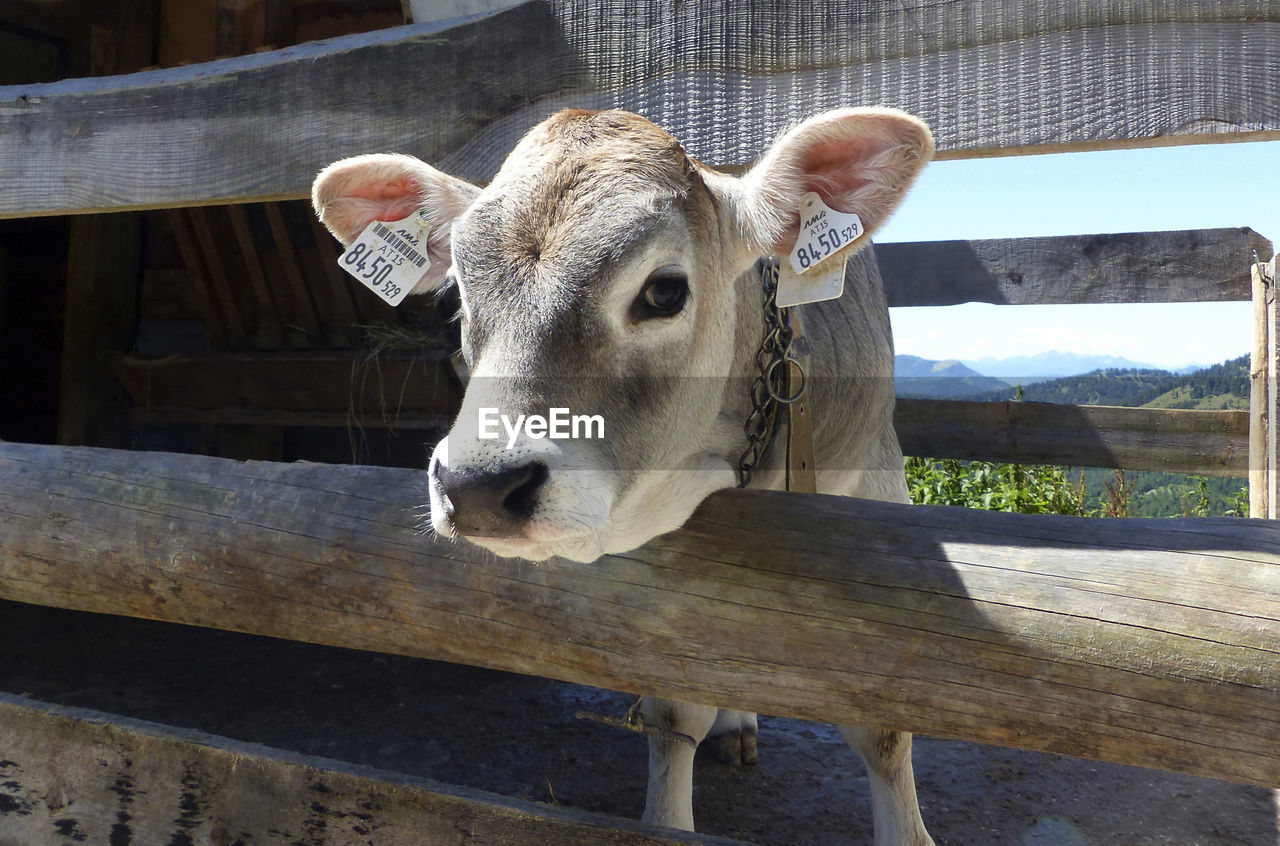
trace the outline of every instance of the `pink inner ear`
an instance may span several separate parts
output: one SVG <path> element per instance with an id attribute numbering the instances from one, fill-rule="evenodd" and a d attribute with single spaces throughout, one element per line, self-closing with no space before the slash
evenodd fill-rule
<path id="1" fill-rule="evenodd" d="M 811 144 L 802 157 L 802 171 L 808 175 L 804 189 L 816 191 L 825 202 L 840 211 L 848 212 L 853 210 L 839 207 L 841 198 L 868 184 L 870 180 L 856 176 L 861 170 L 856 166 L 873 156 L 876 151 L 867 149 L 868 145 L 864 140 L 839 139 Z"/>
<path id="2" fill-rule="evenodd" d="M 357 183 L 350 187 L 349 197 L 371 201 L 377 210 L 373 219 L 388 221 L 403 219 L 416 210 L 420 203 L 421 189 L 417 182 L 408 177 L 401 177 L 381 181 Z"/>

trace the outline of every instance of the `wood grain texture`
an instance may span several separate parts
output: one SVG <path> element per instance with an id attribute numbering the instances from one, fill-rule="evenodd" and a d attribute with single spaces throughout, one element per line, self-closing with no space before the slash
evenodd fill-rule
<path id="1" fill-rule="evenodd" d="M 908 109 L 933 126 L 943 158 L 1280 137 L 1280 104 L 1273 83 L 1280 75 L 1280 10 L 1267 1 L 1134 3 L 1126 0 L 1028 6 L 996 0 L 951 0 L 923 5 L 823 0 L 807 3 L 558 0 L 531 4 L 448 29 L 429 24 L 319 42 L 272 53 L 102 81 L 89 80 L 0 88 L 0 168 L 12 177 L 0 199 L 0 216 L 14 216 L 304 197 L 318 168 L 342 156 L 371 151 L 412 152 L 472 181 L 489 179 L 519 137 L 537 121 L 561 107 L 628 108 L 659 122 L 684 142 L 691 155 L 718 167 L 739 168 L 754 160 L 782 128 L 807 115 L 838 106 L 883 104 Z"/>
<path id="2" fill-rule="evenodd" d="M 0 842 L 25 846 L 61 846 L 73 842 L 96 844 L 278 844 L 324 843 L 333 846 L 489 846 L 518 843 L 575 846 L 673 846 L 680 843 L 731 846 L 739 841 L 652 828 L 632 821 L 499 796 L 485 792 L 226 739 L 212 735 L 0 694 Z"/>
<path id="3" fill-rule="evenodd" d="M 875 252 L 890 306 L 938 306 L 972 302 L 1007 304 L 1145 303 L 1209 301 L 1246 301 L 1251 298 L 1250 255 L 1271 255 L 1272 242 L 1248 228 L 1006 239 L 875 244 Z"/>
<path id="4" fill-rule="evenodd" d="M 1277 394 L 1280 363 L 1280 297 L 1277 293 L 1277 260 L 1273 257 L 1267 261 L 1259 261 L 1251 266 L 1253 310 L 1253 334 L 1250 357 L 1249 467 L 1250 516 L 1275 519 L 1280 499 L 1280 475 L 1277 471 Z"/>
<path id="5" fill-rule="evenodd" d="M 171 621 L 370 650 L 427 657 L 801 718 L 879 726 L 1186 772 L 1268 787 L 1280 780 L 1280 523 L 1248 520 L 1089 520 L 888 504 L 813 495 L 728 491 L 711 496 L 682 530 L 590 565 L 500 560 L 461 545 L 436 543 L 422 531 L 423 476 L 420 472 L 368 467 L 235 462 L 203 457 L 8 444 L 0 448 L 0 598 Z"/>
<path id="6" fill-rule="evenodd" d="M 445 36 L 440 25 L 427 24 L 310 43 L 278 51 L 126 76 L 0 88 L 0 168 L 8 175 L 0 199 L 0 216 L 23 216 L 89 209 L 154 208 L 229 202 L 241 197 L 263 200 L 304 197 L 318 169 L 339 157 L 371 150 L 395 150 L 437 161 L 463 145 L 492 119 L 551 91 L 571 87 L 578 76 L 548 7 L 534 2 L 492 20 L 455 27 Z"/>
<path id="7" fill-rule="evenodd" d="M 1249 467 L 1249 413 L 1245 411 L 1217 411 L 1107 407 L 1024 402 L 983 402 L 916 399 L 898 399 L 893 420 L 904 454 L 937 458 L 1115 468 L 1247 478 Z"/>

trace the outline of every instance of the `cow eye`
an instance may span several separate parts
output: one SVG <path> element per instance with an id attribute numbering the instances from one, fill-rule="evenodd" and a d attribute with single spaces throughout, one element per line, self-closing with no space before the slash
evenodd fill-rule
<path id="1" fill-rule="evenodd" d="M 675 271 L 666 270 L 656 272 L 647 279 L 643 288 L 632 307 L 632 317 L 637 320 L 674 316 L 682 310 L 687 300 L 689 292 L 687 277 Z"/>

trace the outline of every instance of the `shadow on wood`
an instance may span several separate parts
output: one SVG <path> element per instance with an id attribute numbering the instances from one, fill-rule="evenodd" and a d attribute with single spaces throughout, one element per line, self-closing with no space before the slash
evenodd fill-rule
<path id="1" fill-rule="evenodd" d="M 712 495 L 682 530 L 591 565 L 500 560 L 461 545 L 435 543 L 421 531 L 422 473 L 370 467 L 235 462 L 204 457 L 6 444 L 0 451 L 0 597 L 23 602 L 172 621 L 363 649 L 427 657 L 802 718 L 871 725 L 1174 770 L 1264 786 L 1280 783 L 1280 523 L 1242 520 L 1084 520 L 878 503 L 833 497 L 732 491 Z"/>

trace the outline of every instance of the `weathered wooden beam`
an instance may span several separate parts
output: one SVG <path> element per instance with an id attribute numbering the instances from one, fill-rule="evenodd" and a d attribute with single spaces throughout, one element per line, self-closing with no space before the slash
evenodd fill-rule
<path id="1" fill-rule="evenodd" d="M 466 178 L 485 181 L 531 124 L 561 107 L 628 108 L 664 124 L 699 160 L 734 169 L 753 161 L 782 128 L 802 117 L 836 106 L 886 104 L 918 113 L 934 128 L 942 158 L 1280 138 L 1280 102 L 1272 93 L 1280 71 L 1280 12 L 1253 2 L 1136 4 L 1122 0 L 1045 6 L 1034 15 L 1001 0 L 943 0 L 925 7 L 815 0 L 798 11 L 761 0 L 731 4 L 661 0 L 559 0 L 529 4 L 462 26 L 425 24 L 308 44 L 271 53 L 125 77 L 0 88 L 0 171 L 8 176 L 0 216 L 302 198 L 318 168 L 344 155 L 381 150 L 416 154 Z"/>
<path id="2" fill-rule="evenodd" d="M 428 24 L 305 44 L 278 51 L 126 76 L 0 88 L 0 170 L 7 174 L 5 191 L 0 196 L 0 217 L 64 213 L 74 209 L 152 208 L 303 197 L 319 168 L 341 155 L 373 149 L 398 150 L 437 160 L 462 147 L 494 117 L 555 90 L 570 88 L 577 77 L 554 16 L 546 5 L 533 3 L 486 21 L 455 27 L 445 36 L 442 25 Z"/>
<path id="3" fill-rule="evenodd" d="M 360 354 L 294 353 L 175 355 L 153 360 L 123 355 L 111 358 L 111 368 L 137 407 L 140 418 L 235 423 L 259 422 L 292 425 L 344 425 L 353 421 L 362 425 L 416 428 L 437 426 L 455 412 L 461 401 L 461 388 L 448 363 L 447 356 L 381 357 Z"/>
<path id="4" fill-rule="evenodd" d="M 1245 411 L 1218 411 L 1067 405 L 1025 402 L 982 402 L 920 399 L 898 399 L 894 422 L 904 454 L 928 457 L 1034 464 L 1075 465 L 1247 478 L 1249 468 L 1249 413 Z"/>
<path id="5" fill-rule="evenodd" d="M 1255 262 L 1251 268 L 1253 311 L 1253 333 L 1250 366 L 1249 458 L 1250 517 L 1275 519 L 1280 507 L 1280 473 L 1277 469 L 1278 407 L 1277 391 L 1280 368 L 1280 298 L 1277 283 L 1277 261 L 1274 256 L 1268 262 Z"/>
<path id="6" fill-rule="evenodd" d="M 395 773 L 243 743 L 208 734 L 79 709 L 61 707 L 0 693 L 0 839 L 24 846 L 62 846 L 67 843 L 138 844 L 324 843 L 333 846 L 472 846 L 518 843 L 576 846 L 673 846 L 680 843 L 731 846 L 739 841 L 655 828 L 627 820 L 515 799 Z"/>
<path id="7" fill-rule="evenodd" d="M 1246 301 L 1250 299 L 1250 255 L 1271 255 L 1271 241 L 1247 228 L 1006 239 L 878 244 L 874 247 L 890 306 L 940 306 L 971 302 L 1007 304 L 1153 303 L 1207 301 Z"/>
<path id="8" fill-rule="evenodd" d="M 0 598 L 156 619 L 378 651 L 434 658 L 794 717 L 881 726 L 1199 774 L 1267 787 L 1280 780 L 1280 522 L 1248 520 L 1092 520 L 899 505 L 811 495 L 731 491 L 711 496 L 684 528 L 625 555 L 604 557 L 593 564 L 501 560 L 462 545 L 438 543 L 422 530 L 423 474 L 370 467 L 235 462 L 203 457 L 7 444 L 0 448 Z"/>
<path id="9" fill-rule="evenodd" d="M 242 262 L 256 301 L 256 315 L 254 339 L 257 348 L 277 349 L 285 346 L 287 335 L 276 298 L 267 281 L 252 233 L 244 205 L 231 205 L 226 207 L 227 216 L 236 240 Z"/>

